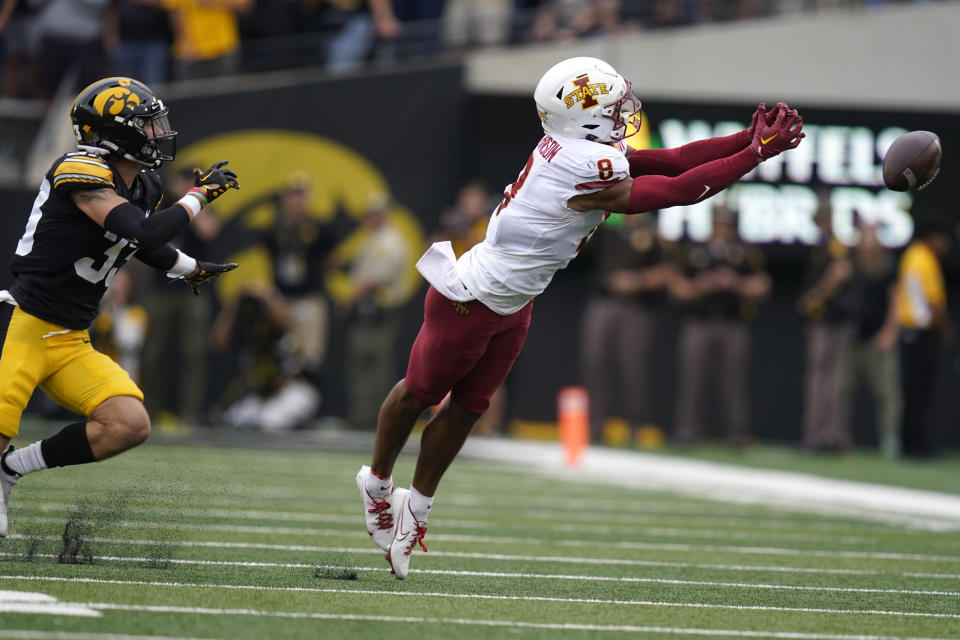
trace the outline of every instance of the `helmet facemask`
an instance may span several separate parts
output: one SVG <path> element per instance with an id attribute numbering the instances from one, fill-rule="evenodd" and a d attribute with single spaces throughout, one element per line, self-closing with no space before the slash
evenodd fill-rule
<path id="1" fill-rule="evenodd" d="M 153 167 L 158 167 L 164 162 L 172 161 L 176 154 L 176 138 L 177 132 L 171 129 L 168 116 L 169 111 L 159 99 L 152 106 L 155 114 L 145 117 L 133 114 L 126 118 L 123 124 L 134 129 L 144 139 L 139 152 L 124 154 L 129 159 Z"/>
<path id="2" fill-rule="evenodd" d="M 603 106 L 600 110 L 601 117 L 612 119 L 613 123 L 610 135 L 614 143 L 634 135 L 639 131 L 641 117 L 641 101 L 633 94 L 631 82 L 624 77 L 625 91 L 619 99 Z M 628 135 L 627 131 L 630 124 L 634 126 L 633 132 Z"/>
<path id="3" fill-rule="evenodd" d="M 79 95 L 71 111 L 75 134 L 79 144 L 98 147 L 131 161 L 153 168 L 157 168 L 175 158 L 177 132 L 170 127 L 167 107 L 143 84 L 129 78 L 110 78 L 92 84 Z"/>

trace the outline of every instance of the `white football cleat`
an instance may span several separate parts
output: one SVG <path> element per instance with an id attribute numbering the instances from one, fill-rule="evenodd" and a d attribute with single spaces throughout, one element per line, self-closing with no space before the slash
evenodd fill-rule
<path id="1" fill-rule="evenodd" d="M 393 573 L 399 581 L 405 579 L 408 573 L 411 553 L 418 543 L 423 551 L 428 552 L 422 540 L 427 531 L 426 522 L 417 520 L 409 506 L 409 490 L 400 489 L 395 492 L 394 505 L 395 525 L 394 536 L 386 555 L 386 559 L 390 563 Z"/>
<path id="2" fill-rule="evenodd" d="M 5 463 L 5 458 L 13 449 L 12 445 L 9 449 L 0 456 L 0 538 L 6 538 L 8 531 L 8 511 L 9 497 L 12 487 L 20 476 L 19 474 L 6 472 L 9 468 Z"/>
<path id="3" fill-rule="evenodd" d="M 390 488 L 391 493 L 382 498 L 371 496 L 366 488 L 367 479 L 371 476 L 370 466 L 363 465 L 355 478 L 362 499 L 366 528 L 373 541 L 383 550 L 387 551 L 393 539 L 394 527 L 394 521 L 392 504 L 395 493 L 392 486 L 385 484 L 382 489 Z"/>

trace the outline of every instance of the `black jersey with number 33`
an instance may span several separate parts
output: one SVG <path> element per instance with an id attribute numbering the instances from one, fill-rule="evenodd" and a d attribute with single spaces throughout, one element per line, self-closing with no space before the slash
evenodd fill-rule
<path id="1" fill-rule="evenodd" d="M 162 192 L 160 180 L 153 170 L 142 170 L 129 190 L 119 175 L 102 156 L 81 151 L 67 154 L 55 161 L 43 181 L 11 264 L 14 282 L 10 292 L 20 307 L 32 315 L 69 329 L 86 329 L 95 318 L 100 301 L 115 274 L 138 248 L 136 242 L 120 238 L 102 228 L 74 204 L 71 193 L 78 190 L 111 188 L 149 215 L 159 204 Z"/>

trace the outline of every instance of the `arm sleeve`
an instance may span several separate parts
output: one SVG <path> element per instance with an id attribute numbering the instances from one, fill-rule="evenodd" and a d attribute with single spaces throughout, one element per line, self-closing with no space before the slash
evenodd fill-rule
<path id="1" fill-rule="evenodd" d="M 136 258 L 145 264 L 156 269 L 164 271 L 169 271 L 173 267 L 177 260 L 178 255 L 176 250 L 168 244 L 165 244 L 152 249 L 146 250 L 142 248 L 134 254 Z"/>
<path id="2" fill-rule="evenodd" d="M 182 206 L 176 204 L 158 211 L 149 216 L 133 204 L 126 202 L 115 207 L 108 213 L 104 221 L 105 229 L 125 239 L 138 241 L 142 250 L 148 251 L 159 247 L 171 240 L 190 223 L 190 216 Z"/>
<path id="3" fill-rule="evenodd" d="M 746 136 L 748 131 L 744 130 L 725 137 L 718 137 L 697 141 L 672 149 L 649 149 L 633 151 L 628 158 L 630 166 L 630 176 L 635 177 L 645 175 L 653 175 L 676 176 L 695 167 L 711 161 L 730 156 L 746 148 L 751 140 Z"/>
<path id="4" fill-rule="evenodd" d="M 692 204 L 715 194 L 731 185 L 759 164 L 756 157 L 750 149 L 746 148 L 735 154 L 700 165 L 675 177 L 669 177 L 662 175 L 642 175 L 633 179 L 628 209 L 625 213 L 639 213 L 674 206 Z"/>

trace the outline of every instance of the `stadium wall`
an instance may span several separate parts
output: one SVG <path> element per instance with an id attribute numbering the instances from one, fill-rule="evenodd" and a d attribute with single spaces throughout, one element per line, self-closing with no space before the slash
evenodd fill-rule
<path id="1" fill-rule="evenodd" d="M 954 35 L 960 20 L 960 2 L 882 4 L 855 9 L 827 10 L 767 18 L 661 30 L 632 35 L 518 49 L 481 51 L 469 57 L 466 77 L 471 93 L 529 95 L 543 71 L 556 61 L 574 55 L 594 55 L 605 59 L 631 80 L 640 99 L 714 101 L 742 103 L 786 100 L 799 106 L 856 107 L 883 109 L 960 111 L 960 84 L 953 81 L 956 60 L 960 59 L 960 42 Z"/>
<path id="2" fill-rule="evenodd" d="M 235 257 L 244 267 L 221 282 L 220 295 L 231 295 L 249 279 L 269 278 L 268 265 L 248 247 L 243 230 L 266 226 L 271 221 L 265 204 L 295 169 L 308 169 L 319 188 L 313 203 L 320 219 L 346 219 L 349 231 L 361 213 L 366 194 L 383 189 L 394 194 L 396 217 L 408 226 L 413 261 L 436 223 L 440 209 L 452 202 L 458 187 L 467 178 L 480 177 L 495 191 L 513 179 L 541 133 L 528 95 L 467 95 L 459 67 L 437 67 L 424 70 L 336 79 L 280 74 L 259 81 L 241 80 L 212 90 L 209 84 L 194 92 L 185 87 L 167 92 L 183 147 L 179 159 L 203 164 L 228 157 L 241 175 L 244 188 L 224 200 L 217 214 L 227 221 L 248 220 L 233 226 L 214 258 Z M 800 322 L 794 311 L 799 266 L 806 251 L 799 241 L 783 242 L 775 238 L 765 246 L 774 278 L 774 293 L 756 320 L 751 387 L 754 432 L 759 438 L 792 441 L 799 439 L 803 342 Z M 587 286 L 586 266 L 575 260 L 535 303 L 533 330 L 508 382 L 510 418 L 553 420 L 558 388 L 579 382 L 578 348 L 581 311 Z M 830 134 L 877 142 L 886 127 L 929 128 L 940 132 L 948 149 L 960 145 L 960 119 L 955 113 L 872 111 L 838 107 L 806 110 L 808 124 L 820 126 L 820 143 Z M 718 128 L 735 126 L 753 111 L 751 101 L 714 105 L 704 101 L 653 101 L 645 102 L 650 144 L 676 144 L 675 136 L 703 137 Z M 868 171 L 855 178 L 850 157 L 832 161 L 850 185 L 820 174 L 815 163 L 810 179 L 803 183 L 787 167 L 768 162 L 771 173 L 746 182 L 783 192 L 783 186 L 853 188 L 871 203 L 883 192 Z M 657 405 L 651 408 L 653 420 L 669 431 L 673 413 L 677 314 L 671 310 L 664 316 L 654 364 Z M 951 428 L 960 412 L 960 401 L 952 390 L 960 386 L 960 371 L 946 355 L 934 413 L 942 445 L 960 446 L 960 434 Z M 339 320 L 333 325 L 324 413 L 344 416 L 343 327 Z M 1 218 L 3 259 L 11 255 L 36 192 L 4 192 L 7 214 Z M 396 347 L 399 377 L 422 314 L 423 287 L 414 272 L 404 331 Z M 943 178 L 921 194 L 928 204 L 953 207 Z M 856 427 L 859 443 L 874 442 L 868 410 L 859 412 Z M 960 318 L 955 251 L 952 261 L 954 318 Z M 6 267 L 0 273 L 0 288 L 10 284 Z M 943 172 L 952 172 L 948 154 Z M 807 148 L 820 148 L 813 136 Z"/>

